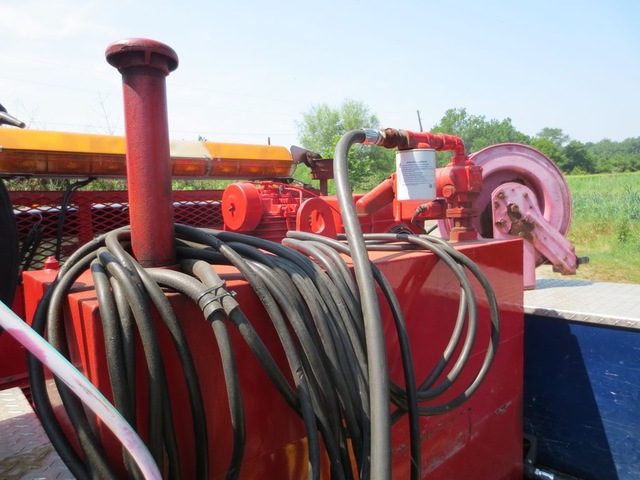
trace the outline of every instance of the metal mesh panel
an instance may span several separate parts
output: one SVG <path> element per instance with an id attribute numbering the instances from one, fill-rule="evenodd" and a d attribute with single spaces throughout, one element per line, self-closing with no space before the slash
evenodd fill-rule
<path id="1" fill-rule="evenodd" d="M 9 191 L 14 210 L 20 242 L 22 265 L 32 269 L 42 268 L 45 258 L 58 255 L 62 262 L 79 247 L 98 235 L 129 224 L 127 191 L 80 191 L 73 193 L 66 209 L 62 208 L 65 192 L 39 191 Z M 222 228 L 223 224 L 220 202 L 223 192 L 219 190 L 173 191 L 175 222 L 199 227 Z M 153 207 L 149 206 L 149 213 L 153 215 Z"/>

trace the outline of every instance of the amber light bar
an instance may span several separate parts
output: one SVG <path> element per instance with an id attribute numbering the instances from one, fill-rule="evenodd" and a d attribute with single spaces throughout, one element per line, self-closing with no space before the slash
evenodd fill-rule
<path id="1" fill-rule="evenodd" d="M 0 128 L 0 176 L 78 177 L 94 177 L 117 178 L 126 176 L 125 137 L 46 131 Z M 170 146 L 173 178 L 199 179 L 250 179 L 291 177 L 296 168 L 289 151 L 284 147 L 279 146 L 190 141 L 171 141 Z"/>

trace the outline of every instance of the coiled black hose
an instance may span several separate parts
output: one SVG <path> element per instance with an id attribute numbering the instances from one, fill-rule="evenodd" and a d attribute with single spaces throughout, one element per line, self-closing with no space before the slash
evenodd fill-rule
<path id="1" fill-rule="evenodd" d="M 116 282 L 115 298 L 101 306 L 107 320 L 105 340 L 109 343 L 112 338 L 108 333 L 118 328 L 122 328 L 122 347 L 117 340 L 108 349 L 118 357 L 110 360 L 110 377 L 113 383 L 114 395 L 126 419 L 135 420 L 135 368 L 127 363 L 132 360 L 132 335 L 130 324 L 110 325 L 117 315 L 111 309 L 123 308 L 125 298 L 127 311 L 118 312 L 118 317 L 126 319 L 131 315 L 135 321 L 146 361 L 149 392 L 148 399 L 150 449 L 159 466 L 164 464 L 166 455 L 169 478 L 180 478 L 180 466 L 163 363 L 151 317 L 151 306 L 158 311 L 172 337 L 184 370 L 191 403 L 195 445 L 195 459 L 197 478 L 208 478 L 208 447 L 204 409 L 193 361 L 180 326 L 159 287 L 153 288 L 144 274 L 137 276 L 136 264 L 123 250 L 114 247 L 120 236 L 128 237 L 127 229 L 120 229 L 96 239 L 78 250 L 65 264 L 39 304 L 34 317 L 33 328 L 41 334 L 47 329 L 50 342 L 65 354 L 64 332 L 60 317 L 62 298 L 81 274 L 93 263 L 92 269 L 98 280 L 96 286 L 98 299 L 112 294 L 106 288 L 105 275 L 110 276 L 109 283 Z M 78 434 L 84 455 L 84 460 L 77 455 L 59 425 L 46 392 L 42 365 L 30 354 L 28 364 L 34 401 L 36 409 L 53 444 L 74 475 L 79 478 L 114 478 L 115 474 L 111 469 L 95 435 L 87 428 L 84 414 L 63 385 L 58 386 L 70 418 Z M 126 375 L 113 370 L 120 368 L 124 363 Z M 113 252 L 106 248 L 107 243 L 112 244 Z M 126 260 L 121 263 L 117 260 L 118 255 Z M 130 466 L 130 461 L 125 458 L 125 464 Z M 142 289 L 145 283 L 150 288 Z"/>

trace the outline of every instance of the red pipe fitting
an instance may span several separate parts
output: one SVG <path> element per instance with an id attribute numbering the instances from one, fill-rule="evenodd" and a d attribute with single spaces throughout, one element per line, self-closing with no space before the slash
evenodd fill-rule
<path id="1" fill-rule="evenodd" d="M 148 267 L 173 265 L 175 261 L 171 169 L 165 81 L 167 75 L 178 67 L 178 57 L 173 49 L 157 41 L 140 38 L 133 38 L 114 42 L 106 49 L 106 60 L 122 74 L 125 118 L 126 152 L 130 224 L 133 254 L 142 266 Z"/>
<path id="2" fill-rule="evenodd" d="M 415 132 L 388 128 L 383 130 L 374 130 L 368 129 L 365 131 L 367 135 L 364 144 L 373 144 L 389 148 L 397 148 L 401 150 L 424 148 L 429 148 L 438 151 L 453 151 L 456 156 L 464 156 L 465 152 L 465 146 L 463 140 L 456 136 L 445 134 L 425 132 Z"/>

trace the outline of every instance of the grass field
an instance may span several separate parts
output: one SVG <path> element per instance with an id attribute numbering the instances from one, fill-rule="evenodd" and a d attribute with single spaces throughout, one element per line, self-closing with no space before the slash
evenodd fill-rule
<path id="1" fill-rule="evenodd" d="M 590 257 L 590 264 L 580 266 L 577 277 L 593 280 L 627 283 L 640 283 L 640 173 L 623 174 L 570 176 L 566 178 L 572 195 L 573 215 L 568 238 L 576 247 L 576 255 Z"/>

